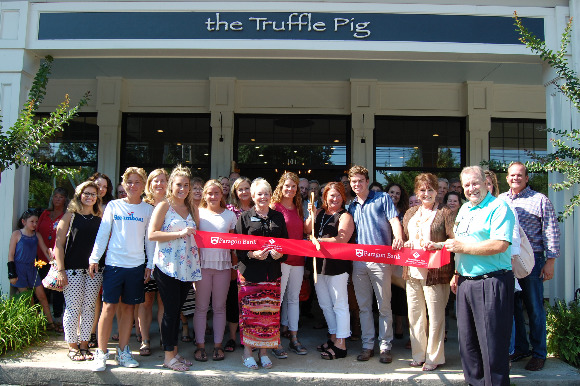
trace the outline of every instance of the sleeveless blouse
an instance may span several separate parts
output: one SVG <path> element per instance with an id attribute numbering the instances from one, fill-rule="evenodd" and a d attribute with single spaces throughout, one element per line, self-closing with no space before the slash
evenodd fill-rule
<path id="1" fill-rule="evenodd" d="M 332 215 L 325 214 L 325 210 L 320 211 L 316 218 L 314 226 L 315 232 L 315 236 L 318 238 L 329 238 L 338 236 L 339 221 L 342 214 L 346 212 L 344 209 Z M 320 258 L 316 258 L 317 268 L 317 273 L 320 274 L 333 276 L 352 272 L 352 261 L 347 260 Z M 348 243 L 354 243 L 356 238 L 356 232 L 353 233 Z"/>
<path id="2" fill-rule="evenodd" d="M 188 236 L 165 242 L 157 242 L 154 255 L 154 265 L 164 273 L 169 276 L 184 282 L 193 282 L 201 279 L 201 274 L 198 248 L 193 236 Z M 185 220 L 170 204 L 160 231 L 166 232 L 177 232 L 189 227 L 197 228 L 190 213 Z"/>
<path id="3" fill-rule="evenodd" d="M 27 236 L 20 230 L 21 235 L 20 239 L 16 245 L 14 257 L 14 262 L 21 264 L 29 264 L 33 266 L 37 255 L 38 239 L 37 233 L 35 231 L 32 236 Z"/>
<path id="4" fill-rule="evenodd" d="M 292 239 L 301 240 L 304 238 L 304 226 L 302 218 L 298 214 L 298 209 L 290 210 L 285 207 L 280 203 L 276 203 L 274 209 L 279 212 L 283 214 L 286 224 L 288 235 L 288 239 Z M 287 260 L 283 263 L 293 266 L 305 266 L 305 257 L 296 255 L 288 255 Z"/>
<path id="5" fill-rule="evenodd" d="M 85 216 L 75 212 L 66 247 L 64 262 L 64 269 L 88 269 L 89 263 L 89 258 L 93 248 L 98 230 L 101 222 L 101 218 L 93 215 Z"/>

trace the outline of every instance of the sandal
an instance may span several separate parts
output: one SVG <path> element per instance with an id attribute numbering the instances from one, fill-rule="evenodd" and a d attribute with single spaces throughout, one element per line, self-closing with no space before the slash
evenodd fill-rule
<path id="1" fill-rule="evenodd" d="M 422 367 L 424 363 L 425 362 L 421 362 L 413 360 L 413 361 L 409 363 L 409 366 L 414 367 Z"/>
<path id="2" fill-rule="evenodd" d="M 432 364 L 427 364 L 425 363 L 422 368 L 422 371 L 433 371 L 438 368 L 438 365 Z"/>
<path id="3" fill-rule="evenodd" d="M 225 352 L 234 352 L 236 347 L 236 342 L 232 339 L 231 339 L 227 341 L 224 347 Z"/>
<path id="4" fill-rule="evenodd" d="M 270 369 L 274 366 L 268 356 L 265 355 L 260 357 L 260 364 L 263 368 L 268 369 Z"/>
<path id="5" fill-rule="evenodd" d="M 90 361 L 94 360 L 94 356 L 92 352 L 88 349 L 80 349 L 80 351 L 86 361 Z"/>
<path id="6" fill-rule="evenodd" d="M 276 348 L 271 350 L 272 354 L 278 359 L 286 359 L 288 356 L 284 349 L 282 348 Z"/>
<path id="7" fill-rule="evenodd" d="M 97 336 L 96 338 L 96 333 L 91 333 L 90 339 L 88 343 L 88 347 L 91 348 L 96 348 L 98 345 Z"/>
<path id="8" fill-rule="evenodd" d="M 251 370 L 257 370 L 258 368 L 258 366 L 254 358 L 253 357 L 249 357 L 245 358 L 242 356 L 243 360 L 243 365 L 246 367 Z"/>
<path id="9" fill-rule="evenodd" d="M 53 331 L 57 333 L 61 333 L 64 331 L 63 328 L 63 327 L 56 323 L 52 322 L 46 324 L 46 331 Z"/>
<path id="10" fill-rule="evenodd" d="M 116 333 L 112 335 L 111 339 L 114 341 L 119 341 L 119 333 Z"/>
<path id="11" fill-rule="evenodd" d="M 205 352 L 205 348 L 197 348 L 194 353 L 194 359 L 197 361 L 201 362 L 205 362 L 208 360 L 206 350 Z M 199 355 L 197 354 L 200 353 Z"/>
<path id="12" fill-rule="evenodd" d="M 283 337 L 287 339 L 291 339 L 291 334 L 289 330 L 284 331 L 280 332 L 281 337 Z"/>
<path id="13" fill-rule="evenodd" d="M 347 350 L 345 349 L 341 349 L 335 346 L 333 346 L 325 350 L 321 353 L 321 357 L 322 359 L 331 360 L 345 358 L 347 355 Z"/>
<path id="14" fill-rule="evenodd" d="M 296 340 L 292 340 L 289 345 L 289 348 L 297 354 L 300 355 L 305 355 L 309 352 L 308 351 L 296 338 Z"/>
<path id="15" fill-rule="evenodd" d="M 192 342 L 192 338 L 188 335 L 182 335 L 181 340 L 183 342 L 187 343 Z"/>
<path id="16" fill-rule="evenodd" d="M 184 372 L 188 370 L 188 367 L 177 359 L 177 357 L 174 357 L 168 364 L 164 363 L 163 362 L 163 367 L 166 368 L 173 370 L 173 371 Z"/>
<path id="17" fill-rule="evenodd" d="M 142 342 L 142 335 L 138 334 L 136 334 L 136 338 L 137 342 Z"/>
<path id="18" fill-rule="evenodd" d="M 151 354 L 150 341 L 148 340 L 142 340 L 141 345 L 139 351 L 139 355 L 142 356 L 150 356 Z"/>
<path id="19" fill-rule="evenodd" d="M 225 353 L 222 347 L 215 347 L 213 353 L 212 360 L 215 361 L 221 361 L 225 359 Z"/>
<path id="20" fill-rule="evenodd" d="M 77 349 L 73 349 L 71 348 L 68 353 L 67 355 L 70 360 L 74 362 L 78 362 L 86 360 L 84 359 L 86 358 L 82 355 L 81 350 Z"/>
<path id="21" fill-rule="evenodd" d="M 193 365 L 194 364 L 190 361 L 182 357 L 178 354 L 176 354 L 174 358 L 175 358 L 180 362 L 185 365 L 189 367 Z"/>
<path id="22" fill-rule="evenodd" d="M 327 342 L 324 343 L 318 346 L 317 347 L 317 351 L 322 352 L 323 352 L 328 349 L 334 347 L 334 342 L 331 341 L 333 340 L 328 339 Z"/>

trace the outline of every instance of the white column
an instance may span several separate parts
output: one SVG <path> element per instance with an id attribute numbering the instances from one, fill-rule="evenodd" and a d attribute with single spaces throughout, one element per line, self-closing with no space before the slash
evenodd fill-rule
<path id="1" fill-rule="evenodd" d="M 212 133 L 211 154 L 211 163 L 210 178 L 216 178 L 219 176 L 228 176 L 231 171 L 231 164 L 233 159 L 234 123 L 235 91 L 235 78 L 210 78 L 210 104 Z"/>
<path id="2" fill-rule="evenodd" d="M 574 291 L 580 287 L 580 264 L 578 260 L 580 253 L 580 239 L 577 235 L 580 229 L 580 217 L 577 210 L 560 225 L 561 234 L 560 245 L 560 257 L 556 260 L 554 279 L 545 283 L 545 296 L 552 300 L 559 299 L 570 301 L 574 298 Z M 546 86 L 546 117 L 547 127 L 562 130 L 567 130 L 580 127 L 580 117 L 577 109 L 550 83 L 558 78 L 555 72 L 551 67 L 545 65 L 543 79 Z M 576 21 L 580 19 L 580 5 L 578 0 L 571 0 L 569 11 L 564 7 L 557 7 L 555 17 L 546 21 L 546 40 L 548 47 L 555 50 L 559 49 L 560 39 L 569 15 L 574 18 L 574 27 L 572 33 L 568 59 L 573 69 L 577 72 L 580 68 L 580 33 Z M 573 196 L 580 193 L 580 188 L 577 184 L 569 190 L 558 192 L 549 189 L 549 197 L 553 204 L 557 213 L 564 210 L 564 205 L 568 203 Z M 556 173 L 548 173 L 548 182 L 551 184 L 564 181 L 563 175 Z M 548 139 L 564 139 L 548 132 Z M 552 151 L 553 147 L 550 140 L 548 146 L 548 151 Z M 577 145 L 567 141 L 571 145 Z"/>
<path id="3" fill-rule="evenodd" d="M 2 131 L 6 131 L 16 122 L 20 111 L 26 100 L 35 74 L 38 69 L 39 59 L 25 50 L 26 24 L 28 13 L 28 2 L 23 1 L 15 2 L 0 2 L 0 114 L 2 118 Z M 0 235 L 0 290 L 2 295 L 7 295 L 10 291 L 9 282 L 7 276 L 7 255 L 11 233 L 15 228 L 16 220 L 27 207 L 28 197 L 29 169 L 25 166 L 15 169 L 13 165 L 10 169 L 2 171 L 0 186 Z"/>
<path id="4" fill-rule="evenodd" d="M 121 129 L 122 114 L 121 109 L 123 79 L 115 77 L 99 77 L 97 88 L 97 103 L 96 108 L 98 112 L 97 121 L 99 128 L 98 155 L 98 161 L 97 170 L 109 176 L 113 184 L 113 192 L 120 179 L 119 170 L 120 165 Z"/>
<path id="5" fill-rule="evenodd" d="M 374 142 L 375 114 L 377 107 L 377 80 L 367 80 L 351 79 L 351 107 L 352 119 L 351 152 L 351 161 L 353 165 L 360 165 L 366 167 L 369 171 L 370 182 L 375 180 L 374 161 Z"/>
<path id="6" fill-rule="evenodd" d="M 492 82 L 466 82 L 467 92 L 467 104 L 468 108 L 467 127 L 467 147 L 468 151 L 466 159 L 468 165 L 479 165 L 482 160 L 489 160 L 489 134 L 491 127 L 491 111 L 493 111 L 492 103 L 493 99 L 493 86 Z"/>

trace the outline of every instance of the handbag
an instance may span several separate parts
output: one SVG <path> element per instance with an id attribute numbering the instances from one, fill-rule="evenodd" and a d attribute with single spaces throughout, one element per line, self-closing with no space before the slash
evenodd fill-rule
<path id="1" fill-rule="evenodd" d="M 533 250 L 531 245 L 524 231 L 519 224 L 519 229 L 521 242 L 520 247 L 520 255 L 512 256 L 512 268 L 514 275 L 517 279 L 521 279 L 527 277 L 531 272 L 534 267 L 535 263 L 535 259 Z"/>
<path id="2" fill-rule="evenodd" d="M 50 261 L 50 267 L 49 271 L 45 277 L 42 281 L 43 286 L 48 289 L 60 292 L 62 292 L 64 288 L 63 286 L 59 286 L 57 280 L 58 272 L 58 268 L 55 260 Z M 70 220 L 69 227 L 66 237 L 66 241 L 64 251 L 66 252 L 68 246 L 69 238 L 72 226 L 73 220 L 74 222 L 75 213 L 73 213 Z"/>

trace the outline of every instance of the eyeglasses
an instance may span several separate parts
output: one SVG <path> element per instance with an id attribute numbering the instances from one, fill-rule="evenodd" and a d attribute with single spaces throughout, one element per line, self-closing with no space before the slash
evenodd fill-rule
<path id="1" fill-rule="evenodd" d="M 199 187 L 194 187 L 190 190 L 195 191 L 203 191 L 203 188 Z"/>
<path id="2" fill-rule="evenodd" d="M 97 194 L 95 193 L 84 192 L 81 194 L 85 197 L 93 198 L 97 197 Z"/>

